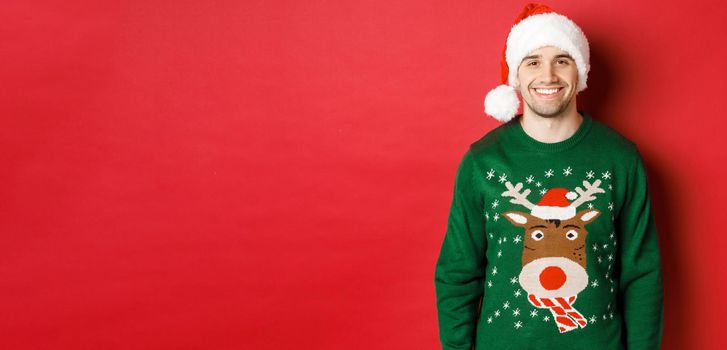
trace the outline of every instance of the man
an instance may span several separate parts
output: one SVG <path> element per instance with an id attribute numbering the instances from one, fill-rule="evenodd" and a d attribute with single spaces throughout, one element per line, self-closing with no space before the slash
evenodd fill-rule
<path id="1" fill-rule="evenodd" d="M 637 145 L 577 108 L 577 93 L 585 89 L 589 65 L 589 47 L 585 35 L 575 23 L 544 5 L 528 4 L 509 34 L 503 56 L 503 84 L 488 93 L 485 100 L 485 112 L 504 123 L 471 145 L 463 157 L 457 171 L 447 229 L 435 269 L 435 282 L 441 345 L 445 349 L 658 349 L 661 342 L 663 313 L 663 289 L 657 233 L 651 209 L 644 166 Z M 519 107 L 518 92 L 524 102 L 522 115 L 514 115 Z"/>

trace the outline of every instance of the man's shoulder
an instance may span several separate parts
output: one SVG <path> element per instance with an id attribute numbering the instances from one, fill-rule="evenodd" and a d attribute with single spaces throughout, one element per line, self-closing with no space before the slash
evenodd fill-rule
<path id="1" fill-rule="evenodd" d="M 613 128 L 600 121 L 593 119 L 591 129 L 590 141 L 599 147 L 606 147 L 611 151 L 631 153 L 636 151 L 636 143 Z"/>
<path id="2" fill-rule="evenodd" d="M 475 155 L 481 156 L 499 148 L 501 145 L 501 141 L 503 136 L 509 129 L 513 127 L 513 122 L 507 122 L 502 124 L 501 124 L 496 127 L 488 132 L 480 138 L 470 144 L 469 149 L 472 154 Z"/>

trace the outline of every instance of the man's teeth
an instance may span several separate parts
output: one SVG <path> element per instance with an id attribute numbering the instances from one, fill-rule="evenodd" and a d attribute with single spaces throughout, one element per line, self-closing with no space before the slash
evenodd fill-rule
<path id="1" fill-rule="evenodd" d="M 553 94 L 559 91 L 559 89 L 555 88 L 557 89 L 535 89 L 537 93 L 542 94 L 547 94 L 545 95 Z"/>

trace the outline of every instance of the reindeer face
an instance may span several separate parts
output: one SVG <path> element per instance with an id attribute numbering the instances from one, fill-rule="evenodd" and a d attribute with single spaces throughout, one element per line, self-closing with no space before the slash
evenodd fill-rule
<path id="1" fill-rule="evenodd" d="M 504 215 L 513 225 L 525 228 L 523 244 L 522 265 L 524 266 L 536 259 L 546 257 L 564 257 L 572 260 L 585 268 L 586 264 L 586 237 L 588 233 L 584 227 L 600 215 L 600 211 L 593 209 L 587 209 L 577 213 L 573 218 L 566 220 L 548 220 L 539 218 L 525 212 L 505 212 Z"/>

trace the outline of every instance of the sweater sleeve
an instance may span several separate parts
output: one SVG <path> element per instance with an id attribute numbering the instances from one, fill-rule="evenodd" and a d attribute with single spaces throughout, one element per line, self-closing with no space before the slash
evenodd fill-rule
<path id="1" fill-rule="evenodd" d="M 663 286 L 658 239 L 655 223 L 650 204 L 650 198 L 647 187 L 647 178 L 644 165 L 638 150 L 635 150 L 635 157 L 629 177 L 624 202 L 617 220 L 617 227 L 619 231 L 621 248 L 620 253 L 619 301 L 623 315 L 625 325 L 623 342 L 628 350 L 654 350 L 660 348 L 662 334 L 663 312 Z"/>
<path id="2" fill-rule="evenodd" d="M 453 195 L 446 230 L 436 266 L 434 280 L 435 284 L 440 340 L 443 350 L 471 349 L 475 342 L 476 326 L 480 310 L 480 300 L 484 293 L 483 289 L 485 268 L 485 252 L 486 244 L 485 233 L 484 200 L 474 183 L 477 166 L 469 149 L 462 159 L 456 173 Z"/>

